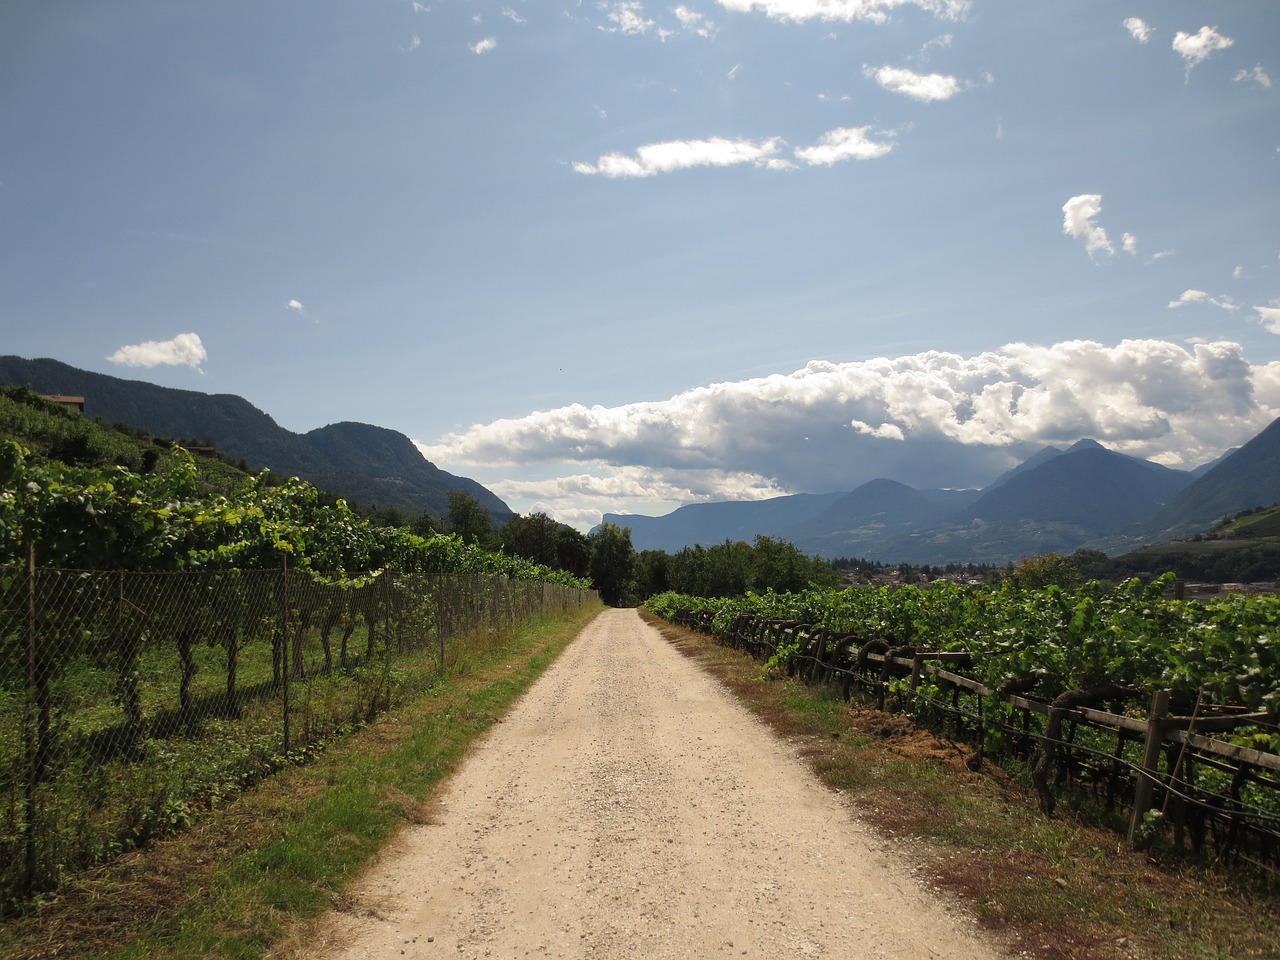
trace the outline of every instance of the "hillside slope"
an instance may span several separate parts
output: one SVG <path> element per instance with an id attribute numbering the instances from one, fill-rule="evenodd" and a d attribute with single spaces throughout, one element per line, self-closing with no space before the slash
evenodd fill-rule
<path id="1" fill-rule="evenodd" d="M 128 425 L 156 436 L 198 442 L 210 441 L 223 453 L 256 469 L 265 467 L 279 474 L 295 475 L 331 493 L 362 505 L 441 517 L 447 510 L 449 492 L 460 489 L 473 495 L 499 524 L 513 513 L 506 504 L 476 481 L 446 473 L 425 459 L 408 438 L 395 431 L 366 424 L 342 423 L 326 426 L 300 435 L 279 426 L 269 415 L 239 396 L 182 390 L 85 371 L 51 359 L 29 360 L 12 355 L 0 357 L 0 384 L 29 386 L 40 393 L 85 396 L 85 415 Z"/>

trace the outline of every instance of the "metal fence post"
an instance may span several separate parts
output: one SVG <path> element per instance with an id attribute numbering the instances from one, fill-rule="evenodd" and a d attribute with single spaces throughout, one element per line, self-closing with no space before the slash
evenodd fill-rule
<path id="1" fill-rule="evenodd" d="M 29 899 L 33 894 L 37 868 L 37 845 L 36 830 L 37 808 L 36 795 L 40 752 L 37 685 L 38 667 L 37 663 L 36 568 L 35 545 L 31 544 L 29 549 L 28 574 L 27 701 L 26 708 L 28 767 L 24 794 L 25 839 L 23 889 L 24 898 Z"/>
<path id="2" fill-rule="evenodd" d="M 292 671 L 292 662 L 290 644 L 290 635 L 288 619 L 288 567 L 287 554 L 282 556 L 280 628 L 282 632 L 283 720 L 283 750 L 287 758 L 290 745 L 290 675 Z"/>

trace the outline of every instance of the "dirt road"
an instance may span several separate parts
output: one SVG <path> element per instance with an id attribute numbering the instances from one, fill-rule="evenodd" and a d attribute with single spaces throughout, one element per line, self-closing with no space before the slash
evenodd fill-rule
<path id="1" fill-rule="evenodd" d="M 782 743 L 631 611 L 611 609 L 596 619 L 474 752 L 451 783 L 430 824 L 409 827 L 358 887 L 351 908 L 327 917 L 307 954 L 327 958 L 708 957 L 995 960 L 973 924 L 948 913 L 849 814 L 838 797 L 819 784 Z"/>

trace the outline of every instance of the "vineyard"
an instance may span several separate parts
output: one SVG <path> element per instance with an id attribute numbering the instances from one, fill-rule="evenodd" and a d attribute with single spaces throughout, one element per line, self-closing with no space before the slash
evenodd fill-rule
<path id="1" fill-rule="evenodd" d="M 858 588 L 709 600 L 669 593 L 649 599 L 647 607 L 663 618 L 699 629 L 766 662 L 768 668 L 837 685 L 846 698 L 861 691 L 883 708 L 897 708 L 974 745 L 973 766 L 988 756 L 1004 758 L 1025 769 L 1047 814 L 1065 793 L 1122 821 L 1137 844 L 1163 838 L 1208 856 L 1248 861 L 1274 873 L 1280 863 L 1280 598 L 1230 595 L 1204 600 L 1167 599 L 1168 577 L 1149 583 L 1134 580 L 1113 588 L 1094 582 L 1077 589 L 1020 589 L 1014 581 L 982 589 L 941 582 L 926 587 Z"/>
<path id="2" fill-rule="evenodd" d="M 347 731 L 367 723 L 405 695 L 423 692 L 524 619 L 597 601 L 589 582 L 517 557 L 487 552 L 452 535 L 423 538 L 400 528 L 373 526 L 301 481 L 243 476 L 229 489 L 212 488 L 185 451 L 172 449 L 163 468 L 147 473 L 36 461 L 18 443 L 0 442 L 0 904 L 10 911 L 61 885 L 70 874 L 177 830 L 287 764 L 301 762 Z"/>

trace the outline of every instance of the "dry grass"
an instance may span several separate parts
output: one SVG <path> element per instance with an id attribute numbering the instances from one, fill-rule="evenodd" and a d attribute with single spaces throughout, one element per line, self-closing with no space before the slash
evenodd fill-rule
<path id="1" fill-rule="evenodd" d="M 1053 820 L 1040 815 L 1032 792 L 989 761 L 971 770 L 972 750 L 918 728 L 903 717 L 844 703 L 831 691 L 782 677 L 762 678 L 761 664 L 702 635 L 648 617 L 670 642 L 720 680 L 761 719 L 786 739 L 823 780 L 849 797 L 855 815 L 895 841 L 929 884 L 960 897 L 995 938 L 1017 953 L 1042 960 L 1273 958 L 1280 956 L 1280 892 L 1214 868 L 1134 852 L 1117 833 L 1081 821 L 1062 809 Z"/>

